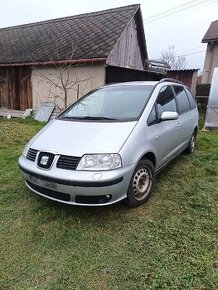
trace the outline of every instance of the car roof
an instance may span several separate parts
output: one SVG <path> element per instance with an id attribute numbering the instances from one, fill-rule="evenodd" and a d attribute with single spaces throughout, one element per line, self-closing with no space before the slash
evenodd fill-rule
<path id="1" fill-rule="evenodd" d="M 163 79 L 159 81 L 137 81 L 123 82 L 107 84 L 102 87 L 111 87 L 128 86 L 156 86 L 157 84 L 164 85 L 179 85 L 185 87 L 183 86 L 187 86 L 179 81 L 168 79 Z"/>
<path id="2" fill-rule="evenodd" d="M 105 85 L 104 87 L 118 87 L 122 85 L 123 86 L 141 86 L 150 85 L 154 86 L 160 81 L 133 81 L 129 82 L 125 82 L 115 83 Z"/>

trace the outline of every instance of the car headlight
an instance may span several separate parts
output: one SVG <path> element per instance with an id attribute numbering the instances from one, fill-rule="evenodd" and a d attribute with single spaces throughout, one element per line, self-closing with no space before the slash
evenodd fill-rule
<path id="1" fill-rule="evenodd" d="M 26 159 L 27 155 L 29 148 L 30 144 L 28 143 L 27 143 L 24 148 L 22 154 Z"/>
<path id="2" fill-rule="evenodd" d="M 87 154 L 82 157 L 77 167 L 77 170 L 110 170 L 120 168 L 122 165 L 121 158 L 119 154 Z"/>

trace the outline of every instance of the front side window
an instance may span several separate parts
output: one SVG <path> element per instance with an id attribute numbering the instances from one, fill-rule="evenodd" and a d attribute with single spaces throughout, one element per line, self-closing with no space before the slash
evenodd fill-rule
<path id="1" fill-rule="evenodd" d="M 186 93 L 183 87 L 181 86 L 173 86 L 176 96 L 178 107 L 178 113 L 181 114 L 182 114 L 190 110 L 190 104 Z"/>
<path id="2" fill-rule="evenodd" d="M 119 86 L 110 86 L 99 89 L 87 95 L 74 104 L 69 108 L 60 116 L 61 118 L 72 119 L 97 120 L 122 120 L 120 121 L 137 120 L 148 101 L 153 88 L 153 86 L 149 85 L 142 85 L 138 86 L 134 85 L 121 85 Z"/>
<path id="3" fill-rule="evenodd" d="M 148 126 L 155 124 L 157 121 L 157 116 L 155 107 L 154 105 L 153 109 L 152 109 L 147 121 Z"/>
<path id="4" fill-rule="evenodd" d="M 158 118 L 161 118 L 162 113 L 167 111 L 173 112 L 177 112 L 176 102 L 175 99 L 174 94 L 172 90 L 171 86 L 164 86 L 160 91 L 157 100 L 157 106 L 158 114 Z"/>

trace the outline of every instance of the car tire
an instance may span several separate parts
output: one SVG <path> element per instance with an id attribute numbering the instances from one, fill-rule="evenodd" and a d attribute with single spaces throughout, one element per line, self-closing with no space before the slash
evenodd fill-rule
<path id="1" fill-rule="evenodd" d="M 127 194 L 126 202 L 128 206 L 132 207 L 136 207 L 142 204 L 148 200 L 151 196 L 154 189 L 156 178 L 156 174 L 155 169 L 153 164 L 150 160 L 146 159 L 142 159 L 138 164 L 135 169 L 132 177 L 130 183 Z"/>
<path id="2" fill-rule="evenodd" d="M 194 131 L 192 135 L 189 143 L 187 148 L 185 149 L 184 153 L 187 154 L 192 154 L 194 152 L 196 145 L 196 132 Z"/>

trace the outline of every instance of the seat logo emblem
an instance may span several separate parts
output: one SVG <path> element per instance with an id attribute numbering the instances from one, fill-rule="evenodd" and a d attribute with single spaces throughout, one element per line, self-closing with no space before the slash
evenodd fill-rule
<path id="1" fill-rule="evenodd" d="M 47 165 L 49 160 L 49 156 L 42 156 L 40 162 L 41 165 L 46 166 Z"/>

